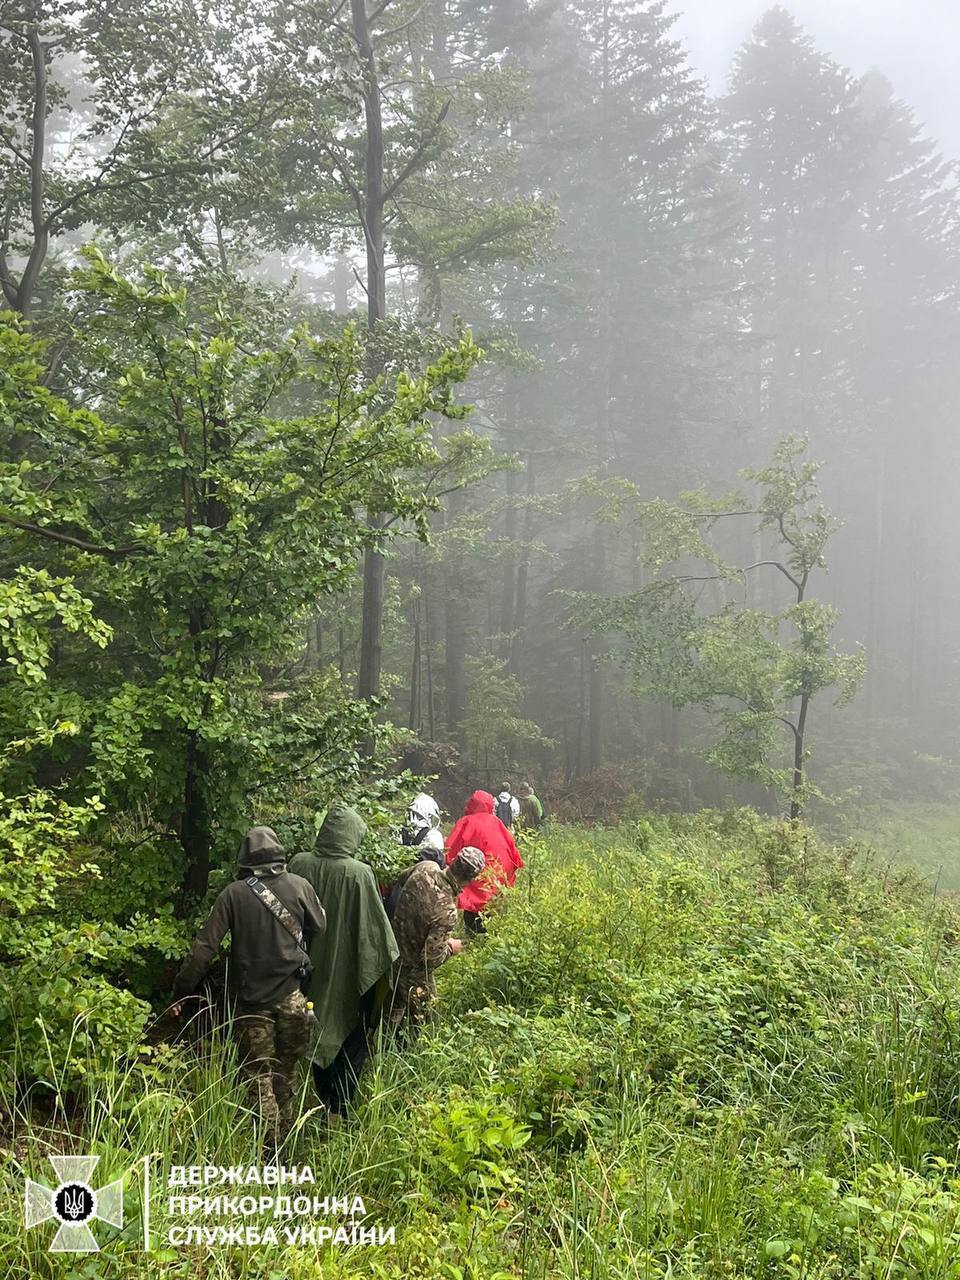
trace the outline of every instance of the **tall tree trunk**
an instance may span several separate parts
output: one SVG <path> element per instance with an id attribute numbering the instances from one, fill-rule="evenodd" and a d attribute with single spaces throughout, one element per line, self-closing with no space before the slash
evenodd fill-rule
<path id="1" fill-rule="evenodd" d="M 211 822 L 207 784 L 211 766 L 209 754 L 200 740 L 198 729 L 188 730 L 184 779 L 183 808 L 179 832 L 180 842 L 186 858 L 186 865 L 181 884 L 180 900 L 177 905 L 177 915 L 188 916 L 207 892 L 212 839 Z"/>
<path id="2" fill-rule="evenodd" d="M 589 653 L 589 738 L 588 771 L 592 772 L 602 764 L 602 751 L 604 720 L 604 702 L 605 672 L 595 648 L 592 644 Z"/>
<path id="3" fill-rule="evenodd" d="M 448 737 L 455 742 L 460 742 L 460 731 L 466 711 L 466 636 L 465 613 L 452 581 L 448 585 L 445 636 L 446 700 L 446 725 Z"/>
<path id="4" fill-rule="evenodd" d="M 604 722 L 604 700 L 605 670 L 600 660 L 608 647 L 603 637 L 595 637 L 591 642 L 589 650 L 588 759 L 588 771 L 592 771 L 600 765 L 602 757 Z M 607 553 L 602 528 L 598 527 L 594 537 L 591 577 L 591 590 L 603 594 L 606 589 Z"/>
<path id="5" fill-rule="evenodd" d="M 424 629 L 426 633 L 426 720 L 431 742 L 436 742 L 436 704 L 434 698 L 434 651 L 433 628 L 430 624 L 430 599 L 424 588 Z"/>
<path id="6" fill-rule="evenodd" d="M 363 220 L 366 249 L 367 328 L 373 333 L 385 317 L 384 156 L 381 97 L 377 62 L 364 0 L 351 0 L 354 38 L 363 70 L 365 131 Z M 383 615 L 385 560 L 375 544 L 366 551 L 364 560 L 361 643 L 357 696 L 363 699 L 379 697 L 381 688 Z M 385 524 L 382 514 L 372 510 L 367 516 L 375 537 Z"/>
<path id="7" fill-rule="evenodd" d="M 385 579 L 385 561 L 381 551 L 370 547 L 364 556 L 360 662 L 358 680 L 358 696 L 362 699 L 370 699 L 379 697 L 381 690 L 383 614 Z M 375 530 L 383 528 L 383 515 L 372 513 L 368 515 L 368 524 Z"/>
<path id="8" fill-rule="evenodd" d="M 516 474 L 511 470 L 506 473 L 506 505 L 504 513 L 504 535 L 509 544 L 504 557 L 499 616 L 498 622 L 503 646 L 503 656 L 510 658 L 514 644 L 516 623 L 514 609 L 517 570 L 515 546 L 517 535 L 517 515 L 515 503 L 516 489 Z"/>
<path id="9" fill-rule="evenodd" d="M 49 46 L 44 46 L 38 29 L 31 28 L 26 37 L 30 48 L 33 83 L 33 94 L 30 151 L 28 158 L 30 193 L 31 244 L 19 283 L 15 282 L 9 269 L 6 256 L 9 232 L 9 211 L 0 234 L 0 284 L 7 302 L 26 319 L 30 317 L 35 289 L 49 246 L 49 228 L 45 213 L 44 166 L 48 93 L 47 55 Z"/>
<path id="10" fill-rule="evenodd" d="M 527 603 L 530 556 L 530 547 L 533 535 L 534 516 L 532 501 L 525 507 L 523 525 L 523 545 L 516 574 L 516 589 L 513 628 L 514 634 L 510 650 L 510 670 L 517 678 L 521 676 L 526 625 Z M 527 459 L 527 473 L 526 494 L 529 500 L 534 496 L 536 483 L 533 454 L 529 453 Z"/>
<path id="11" fill-rule="evenodd" d="M 801 816 L 803 805 L 804 765 L 804 742 L 806 721 L 810 698 L 810 694 L 804 693 L 801 698 L 800 711 L 794 733 L 794 758 L 790 812 L 791 821 L 798 821 Z"/>
<path id="12" fill-rule="evenodd" d="M 411 671 L 410 702 L 408 721 L 408 727 L 417 732 L 421 732 L 422 712 L 422 698 L 421 694 L 422 676 L 422 657 L 421 618 L 419 602 L 415 602 L 414 607 L 413 630 L 413 653 Z"/>
<path id="13" fill-rule="evenodd" d="M 575 776 L 582 776 L 586 771 L 586 762 L 588 737 L 589 691 L 588 667 L 589 661 L 589 640 L 583 636 L 580 647 L 578 714 L 575 765 Z"/>
<path id="14" fill-rule="evenodd" d="M 349 310 L 350 265 L 344 254 L 337 254 L 334 265 L 334 309 L 337 315 L 345 315 Z"/>
<path id="15" fill-rule="evenodd" d="M 466 711 L 467 603 L 462 583 L 463 571 L 462 556 L 455 552 L 450 558 L 445 575 L 445 666 L 446 688 L 446 729 L 448 738 L 459 744 L 461 727 Z M 447 527 L 455 526 L 463 507 L 463 494 L 458 491 L 449 496 Z"/>

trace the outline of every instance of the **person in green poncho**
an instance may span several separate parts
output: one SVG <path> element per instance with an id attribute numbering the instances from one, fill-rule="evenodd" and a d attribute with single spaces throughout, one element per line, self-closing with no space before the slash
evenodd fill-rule
<path id="1" fill-rule="evenodd" d="M 289 871 L 310 882 L 326 913 L 326 932 L 311 944 L 310 956 L 313 967 L 310 993 L 319 1030 L 312 1055 L 314 1080 L 318 1095 L 332 1114 L 342 1115 L 351 1102 L 361 1068 L 368 1055 L 367 1032 L 393 983 L 393 966 L 399 953 L 372 868 L 355 857 L 367 827 L 356 811 L 342 804 L 331 807 L 320 829 L 313 851 L 298 853 L 289 864 Z"/>

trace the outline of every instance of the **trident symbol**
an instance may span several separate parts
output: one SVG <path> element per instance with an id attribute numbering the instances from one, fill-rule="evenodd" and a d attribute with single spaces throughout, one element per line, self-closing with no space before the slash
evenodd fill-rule
<path id="1" fill-rule="evenodd" d="M 64 1197 L 64 1212 L 71 1220 L 75 1220 L 84 1216 L 84 1199 L 82 1191 L 78 1190 L 74 1190 L 73 1192 L 67 1191 Z"/>

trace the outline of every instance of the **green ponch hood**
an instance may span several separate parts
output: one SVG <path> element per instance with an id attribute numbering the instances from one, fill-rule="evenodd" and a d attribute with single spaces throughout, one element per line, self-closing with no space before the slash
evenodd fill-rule
<path id="1" fill-rule="evenodd" d="M 313 966 L 310 995 L 319 1027 L 319 1034 L 312 1057 L 319 1066 L 328 1066 L 358 1021 L 360 1000 L 373 987 L 384 995 L 392 978 L 393 964 L 399 953 L 372 868 L 354 856 L 367 829 L 362 819 L 349 806 L 337 805 L 330 810 L 321 828 L 313 851 L 298 853 L 289 864 L 289 871 L 306 879 L 315 890 L 326 913 L 326 932 L 311 945 L 310 953 Z"/>
<path id="2" fill-rule="evenodd" d="M 355 857 L 367 829 L 365 822 L 353 809 L 345 805 L 337 804 L 330 809 L 317 835 L 314 850 L 317 855 L 335 857 Z"/>

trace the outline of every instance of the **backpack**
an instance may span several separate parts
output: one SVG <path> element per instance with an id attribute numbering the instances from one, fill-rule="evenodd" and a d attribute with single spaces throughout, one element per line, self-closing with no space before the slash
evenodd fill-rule
<path id="1" fill-rule="evenodd" d="M 513 815 L 512 805 L 509 798 L 505 800 L 499 798 L 496 802 L 494 812 L 496 817 L 508 828 L 512 825 Z"/>

